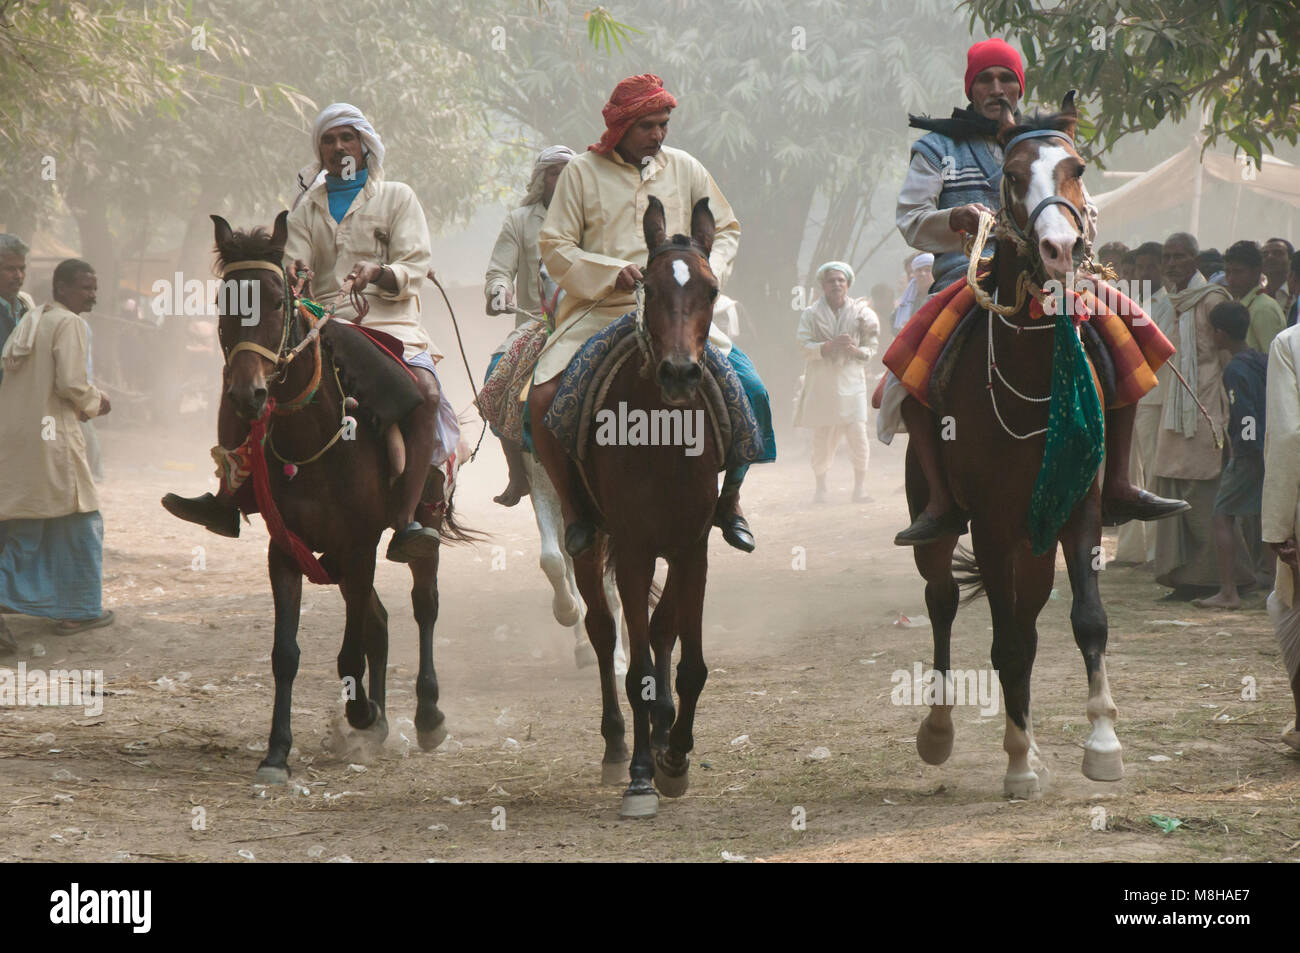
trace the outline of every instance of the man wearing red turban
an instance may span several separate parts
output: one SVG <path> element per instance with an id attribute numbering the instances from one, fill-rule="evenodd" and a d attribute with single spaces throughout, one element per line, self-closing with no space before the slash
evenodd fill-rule
<path id="1" fill-rule="evenodd" d="M 688 153 L 664 145 L 671 111 L 678 103 L 657 75 L 645 74 L 621 80 L 603 110 L 606 128 L 599 141 L 569 163 L 561 175 L 538 238 L 545 269 L 565 293 L 556 313 L 556 328 L 538 359 L 529 400 L 539 407 L 550 405 L 558 377 L 589 338 L 635 308 L 634 290 L 648 257 L 642 222 L 652 195 L 664 205 L 667 233 L 690 234 L 690 215 L 697 201 L 707 198 L 717 229 L 708 262 L 721 287 L 730 275 L 741 230 L 731 207 L 703 165 Z M 567 457 L 552 434 L 533 432 L 534 445 L 560 495 L 566 526 L 565 549 L 575 557 L 591 546 L 596 536 L 593 522 L 574 504 L 582 495 L 569 485 Z M 764 434 L 763 463 L 776 458 L 768 395 L 750 360 L 713 324 L 709 340 L 728 359 L 738 375 Z M 754 550 L 754 537 L 739 507 L 739 491 L 747 466 L 727 471 L 714 518 L 728 544 L 747 552 Z"/>

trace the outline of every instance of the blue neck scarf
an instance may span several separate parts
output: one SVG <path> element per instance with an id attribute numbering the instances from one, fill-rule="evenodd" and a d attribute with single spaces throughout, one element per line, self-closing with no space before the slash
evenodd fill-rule
<path id="1" fill-rule="evenodd" d="M 344 216 L 354 200 L 366 183 L 368 171 L 365 167 L 359 170 L 354 178 L 349 180 L 326 173 L 326 187 L 328 195 L 328 203 L 330 214 L 337 222 L 341 222 Z"/>

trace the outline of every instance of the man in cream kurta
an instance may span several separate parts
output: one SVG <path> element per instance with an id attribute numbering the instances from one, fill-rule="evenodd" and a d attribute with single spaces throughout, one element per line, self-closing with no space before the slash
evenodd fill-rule
<path id="1" fill-rule="evenodd" d="M 0 603 L 19 612 L 60 620 L 55 629 L 65 634 L 111 622 L 113 614 L 101 612 L 101 571 L 103 526 L 81 421 L 110 412 L 110 403 L 88 380 L 89 329 L 80 315 L 94 306 L 97 287 L 95 272 L 87 262 L 73 259 L 56 266 L 53 289 L 55 302 L 28 312 L 10 335 L 1 354 L 5 373 L 0 390 L 0 518 L 9 533 L 0 556 Z"/>
<path id="2" fill-rule="evenodd" d="M 564 145 L 553 145 L 543 150 L 536 158 L 523 202 L 508 213 L 494 246 L 485 278 L 484 289 L 487 315 L 514 314 L 515 328 L 492 353 L 485 378 L 486 383 L 516 339 L 531 330 L 541 329 L 542 300 L 539 270 L 540 260 L 539 235 L 560 174 L 575 153 Z M 503 506 L 515 506 L 530 490 L 523 459 L 524 445 L 507 437 L 493 423 L 492 432 L 500 439 L 508 467 L 509 481 L 506 489 L 493 500 Z M 509 366 L 502 373 L 514 373 Z"/>
<path id="3" fill-rule="evenodd" d="M 1300 559 L 1297 555 L 1297 534 L 1300 530 L 1300 347 L 1300 326 L 1293 326 L 1276 335 L 1271 345 L 1268 360 L 1265 429 L 1265 463 L 1261 513 L 1262 540 L 1270 545 L 1277 557 L 1275 587 L 1268 599 L 1268 611 L 1273 622 L 1293 694 L 1294 714 L 1300 714 L 1300 605 L 1296 602 L 1300 581 Z M 1300 751 L 1300 734 L 1295 717 L 1283 732 L 1283 741 Z"/>
<path id="4" fill-rule="evenodd" d="M 602 112 L 607 127 L 599 142 L 565 166 L 538 240 L 547 272 L 566 293 L 556 316 L 557 327 L 540 356 L 532 383 L 540 389 L 539 406 L 554 396 L 552 384 L 589 337 L 635 308 L 635 286 L 648 257 L 642 223 L 652 194 L 663 204 L 667 234 L 690 234 L 690 219 L 695 203 L 706 198 L 716 226 L 708 262 L 720 286 L 726 286 L 738 247 L 740 227 L 732 208 L 702 164 L 684 151 L 664 146 L 670 112 L 678 103 L 655 74 L 645 74 L 620 81 Z M 566 550 L 575 557 L 590 548 L 595 539 L 594 523 L 575 507 L 576 488 L 569 488 L 566 465 L 551 437 L 534 433 L 534 441 L 559 493 L 566 516 Z M 734 367 L 763 431 L 764 453 L 759 462 L 776 459 L 767 394 L 750 360 L 713 324 L 709 338 Z M 748 466 L 727 471 L 714 519 L 729 544 L 748 553 L 756 543 L 739 505 L 739 490 Z"/>
<path id="5" fill-rule="evenodd" d="M 825 502 L 826 477 L 841 439 L 848 441 L 855 477 L 854 502 L 865 501 L 864 485 L 868 459 L 866 367 L 876 352 L 880 321 L 864 299 L 852 299 L 846 295 L 853 278 L 852 268 L 844 262 L 828 262 L 816 272 L 824 295 L 802 314 L 796 337 L 805 360 L 804 382 L 796 409 L 794 426 L 814 428 L 812 467 L 817 483 L 815 502 Z"/>
<path id="6" fill-rule="evenodd" d="M 297 177 L 303 191 L 290 214 L 283 261 L 290 278 L 311 275 L 311 297 L 336 308 L 336 316 L 354 321 L 357 317 L 348 295 L 337 296 L 347 284 L 369 304 L 361 325 L 390 334 L 402 344 L 402 357 L 410 369 L 425 400 L 407 416 L 403 428 L 407 444 L 406 464 L 387 558 L 402 563 L 435 555 L 440 544 L 437 530 L 416 521 L 430 466 L 443 464 L 455 450 L 460 433 L 453 408 L 442 398 L 434 363 L 442 357 L 420 322 L 420 296 L 432 259 L 427 224 L 420 202 L 409 185 L 384 178 L 384 143 L 362 113 L 349 103 L 335 103 L 323 109 L 311 130 L 314 159 Z M 224 494 L 187 499 L 168 493 L 162 503 L 172 514 L 226 536 L 239 535 L 238 506 Z M 223 447 L 236 447 L 248 431 L 223 401 L 219 435 Z"/>

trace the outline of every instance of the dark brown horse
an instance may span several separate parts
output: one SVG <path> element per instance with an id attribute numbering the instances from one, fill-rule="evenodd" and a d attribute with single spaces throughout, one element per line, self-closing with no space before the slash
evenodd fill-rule
<path id="1" fill-rule="evenodd" d="M 586 462 L 586 476 L 602 534 L 597 545 L 574 561 L 578 586 L 587 605 L 586 628 L 598 660 L 602 696 L 603 782 L 615 784 L 630 776 L 620 812 L 626 817 L 649 817 L 657 812 L 656 786 L 663 795 L 677 798 L 686 792 L 695 711 L 707 674 L 702 651 L 702 617 L 707 571 L 707 545 L 717 498 L 722 449 L 707 438 L 699 455 L 688 455 L 682 445 L 634 446 L 601 443 L 598 430 Z M 667 237 L 663 205 L 652 196 L 642 222 L 649 256 L 644 272 L 644 347 L 618 371 L 598 411 L 693 414 L 702 422 L 707 412 L 701 391 L 702 362 L 719 285 L 707 261 L 714 237 L 714 220 L 705 199 L 693 207 L 690 236 Z M 616 628 L 601 585 L 606 557 L 613 559 L 631 646 L 625 688 L 633 713 L 633 751 L 629 765 L 613 669 Z M 662 597 L 650 618 L 649 609 L 656 558 L 666 559 L 668 572 Z M 536 439 L 556 441 L 544 427 L 545 403 L 530 402 L 531 427 Z M 675 681 L 681 709 L 675 712 L 670 684 L 672 652 L 679 637 L 682 648 Z"/>
<path id="2" fill-rule="evenodd" d="M 1036 618 L 1049 597 L 1054 581 L 1056 546 L 1041 556 L 1031 552 L 1028 524 L 1031 495 L 1044 456 L 1053 353 L 1053 318 L 1031 320 L 1026 305 L 1006 316 L 982 311 L 961 348 L 944 403 L 953 417 L 954 433 L 943 445 L 944 464 L 956 502 L 970 513 L 974 561 L 958 559 L 958 565 L 975 572 L 988 598 L 993 624 L 992 664 L 999 674 L 1006 708 L 1005 748 L 1009 761 L 1003 789 L 1009 796 L 1032 797 L 1040 794 L 1048 777 L 1037 756 L 1030 714 L 1030 679 L 1037 646 Z M 1028 270 L 1034 283 L 1061 278 L 1082 244 L 1082 161 L 1072 145 L 1078 117 L 1070 94 L 1060 112 L 1017 126 L 1005 110 L 998 138 L 1005 147 L 1023 132 L 1046 131 L 1011 144 L 1004 161 L 1006 210 L 1029 240 L 1019 253 L 1015 238 L 1000 233 L 993 264 L 999 303 L 1015 303 L 1021 273 Z M 1113 729 L 1117 713 L 1106 678 L 1107 619 L 1098 588 L 1101 519 L 1099 482 L 1096 478 L 1059 533 L 1073 593 L 1070 624 L 1084 659 L 1089 689 L 1086 713 L 1093 728 L 1084 746 L 1083 773 L 1093 780 L 1118 780 L 1123 774 L 1121 747 Z M 915 548 L 915 562 L 926 582 L 926 600 L 932 622 L 935 671 L 946 674 L 951 666 L 949 639 L 960 596 L 952 565 L 957 536 Z M 934 765 L 947 760 L 953 744 L 952 704 L 936 704 L 922 722 L 915 742 L 922 759 Z M 929 489 L 909 447 L 906 484 L 912 515 L 924 508 Z"/>
<path id="3" fill-rule="evenodd" d="M 218 327 L 226 365 L 218 441 L 227 449 L 238 446 L 248 433 L 248 422 L 261 416 L 269 398 L 278 403 L 267 427 L 266 449 L 270 492 L 287 528 L 301 538 L 339 585 L 346 605 L 343 641 L 337 662 L 348 723 L 376 745 L 386 736 L 385 689 L 388 643 L 387 613 L 373 587 L 377 544 L 400 502 L 385 441 L 362 425 L 343 431 L 344 398 L 329 356 L 318 339 L 287 365 L 283 359 L 292 344 L 307 333 L 281 269 L 289 213 L 281 212 L 270 235 L 263 229 L 235 233 L 224 219 L 213 215 L 217 253 L 224 279 L 259 283 L 255 321 L 223 310 Z M 303 572 L 291 554 L 272 540 L 267 554 L 275 611 L 272 664 L 275 696 L 268 750 L 256 773 L 260 781 L 285 784 L 289 775 L 291 693 L 300 658 L 297 642 Z M 421 748 L 435 749 L 446 737 L 433 658 L 433 632 L 438 612 L 438 555 L 411 562 L 413 610 L 420 634 L 415 723 Z M 442 538 L 463 538 L 451 518 L 449 499 L 444 520 L 436 525 Z M 292 476 L 283 461 L 303 461 Z M 360 683 L 369 666 L 369 695 Z M 430 480 L 441 481 L 437 467 Z"/>

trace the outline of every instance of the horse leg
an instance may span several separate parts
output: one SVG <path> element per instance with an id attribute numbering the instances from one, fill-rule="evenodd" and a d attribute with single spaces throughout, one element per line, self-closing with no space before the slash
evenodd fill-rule
<path id="1" fill-rule="evenodd" d="M 372 728 L 384 717 L 378 704 L 368 697 L 361 681 L 366 669 L 366 632 L 369 622 L 374 570 L 374 555 L 372 550 L 368 558 L 363 554 L 356 556 L 346 564 L 341 577 L 340 586 L 345 602 L 345 624 L 343 642 L 337 661 L 337 671 L 344 684 L 346 718 L 352 728 L 363 731 Z"/>
<path id="2" fill-rule="evenodd" d="M 549 580 L 554 592 L 552 606 L 553 615 L 561 626 L 575 628 L 575 634 L 582 639 L 580 609 L 575 593 L 576 583 L 573 578 L 572 566 L 562 545 L 563 519 L 559 498 L 544 468 L 534 456 L 528 454 L 525 466 L 531 489 L 531 498 L 540 539 L 540 567 Z"/>
<path id="3" fill-rule="evenodd" d="M 268 546 L 268 566 L 274 605 L 274 641 L 271 657 L 275 688 L 272 724 L 267 753 L 257 769 L 257 780 L 262 783 L 285 784 L 289 777 L 287 759 L 292 747 L 291 718 L 292 685 L 298 670 L 300 654 L 297 639 L 300 614 L 302 575 L 295 562 L 275 544 Z"/>
<path id="4" fill-rule="evenodd" d="M 614 671 L 616 676 L 626 676 L 628 668 L 628 635 L 626 623 L 614 573 L 611 568 L 602 574 L 602 584 L 607 604 L 614 619 L 615 627 L 614 662 Z"/>
<path id="5" fill-rule="evenodd" d="M 680 797 L 686 792 L 688 785 L 689 752 L 693 749 L 693 724 L 699 698 L 707 678 L 707 670 L 702 653 L 702 617 L 707 574 L 707 534 L 675 565 L 670 565 L 663 602 L 673 602 L 682 647 L 676 682 L 680 709 L 669 733 L 668 748 L 655 757 L 655 778 L 658 789 L 667 797 Z"/>
<path id="6" fill-rule="evenodd" d="M 614 620 L 604 596 L 601 580 L 604 575 L 604 559 L 598 545 L 574 560 L 575 574 L 579 590 L 586 604 L 585 624 L 590 643 L 596 652 L 602 700 L 601 734 L 605 742 L 605 750 L 602 760 L 601 784 L 620 785 L 628 778 L 629 757 L 625 741 L 625 726 L 619 705 L 613 662 L 616 631 Z"/>
<path id="7" fill-rule="evenodd" d="M 668 686 L 671 682 L 671 669 L 672 653 L 678 637 L 678 620 L 672 584 L 677 580 L 677 574 L 670 568 L 664 591 L 650 618 L 649 629 L 649 639 L 653 652 L 657 686 Z M 665 690 L 658 693 L 651 705 L 651 748 L 657 763 L 658 757 L 667 746 L 669 732 L 674 722 L 675 709 L 671 692 Z"/>
<path id="8" fill-rule="evenodd" d="M 1083 655 L 1088 681 L 1089 695 L 1086 710 L 1092 729 L 1084 745 L 1082 772 L 1088 778 L 1099 781 L 1116 781 L 1123 777 L 1122 747 L 1114 730 L 1117 713 L 1109 688 L 1105 665 L 1105 656 L 1108 634 L 1108 621 L 1099 591 L 1098 577 L 1100 546 L 1100 504 L 1094 491 L 1079 507 L 1061 535 L 1067 568 L 1073 592 L 1071 623 L 1077 645 Z"/>
<path id="9" fill-rule="evenodd" d="M 389 643 L 388 614 L 374 589 L 373 580 L 366 606 L 366 614 L 363 631 L 363 642 L 369 677 L 369 690 L 372 703 L 378 706 L 380 713 L 379 719 L 372 728 L 369 743 L 373 751 L 378 751 L 387 737 L 388 727 L 386 716 L 386 674 Z"/>
<path id="10" fill-rule="evenodd" d="M 959 604 L 959 590 L 952 573 L 952 559 L 959 537 L 953 537 L 914 548 L 914 560 L 920 574 L 926 583 L 925 598 L 931 622 L 934 652 L 933 669 L 946 679 L 950 666 L 950 649 L 951 629 Z M 918 754 L 927 764 L 943 764 L 951 754 L 954 735 L 950 704 L 935 704 L 919 726 L 916 739 Z M 916 455 L 909 446 L 905 459 L 905 485 L 910 509 L 914 515 L 924 509 L 928 495 L 928 485 Z"/>
<path id="11" fill-rule="evenodd" d="M 415 720 L 418 743 L 421 749 L 427 751 L 435 750 L 446 738 L 445 716 L 438 708 L 439 691 L 433 656 L 433 636 L 439 608 L 437 580 L 440 553 L 436 549 L 432 556 L 415 560 L 409 564 L 413 579 L 412 604 L 418 630 L 418 648 L 419 660 L 416 687 L 417 702 Z"/>
<path id="12" fill-rule="evenodd" d="M 629 767 L 630 783 L 624 795 L 620 815 L 629 818 L 651 817 L 657 813 L 658 798 L 653 784 L 654 762 L 650 747 L 650 709 L 661 693 L 672 690 L 668 685 L 658 683 L 651 656 L 648 632 L 649 615 L 648 600 L 654 572 L 654 557 L 646 553 L 634 553 L 625 546 L 618 551 L 616 559 L 616 576 L 631 639 L 631 653 L 625 687 L 633 714 L 633 752 Z"/>
<path id="13" fill-rule="evenodd" d="M 993 629 L 991 660 L 1001 682 L 1006 712 L 1004 749 L 1008 757 L 1008 766 L 1004 781 L 1005 796 L 1028 799 L 1040 797 L 1042 790 L 1039 777 L 1030 762 L 1031 738 L 1028 719 L 1029 703 L 1029 671 L 1024 647 L 1015 614 L 1016 592 L 1013 564 L 1015 541 L 1004 538 L 991 538 L 984 526 L 973 526 L 973 539 L 976 557 L 989 603 Z"/>
<path id="14" fill-rule="evenodd" d="M 1055 549 L 1049 554 L 1036 556 L 1022 544 L 1013 557 L 1015 588 L 1015 629 L 1022 652 L 1025 732 L 1028 738 L 1028 759 L 1030 767 L 1038 777 L 1040 793 L 1046 789 L 1050 781 L 1050 771 L 1042 761 L 1034 738 L 1031 711 L 1029 705 L 1032 668 L 1035 660 L 1038 637 L 1036 622 L 1039 614 L 1049 598 L 1055 576 Z"/>

